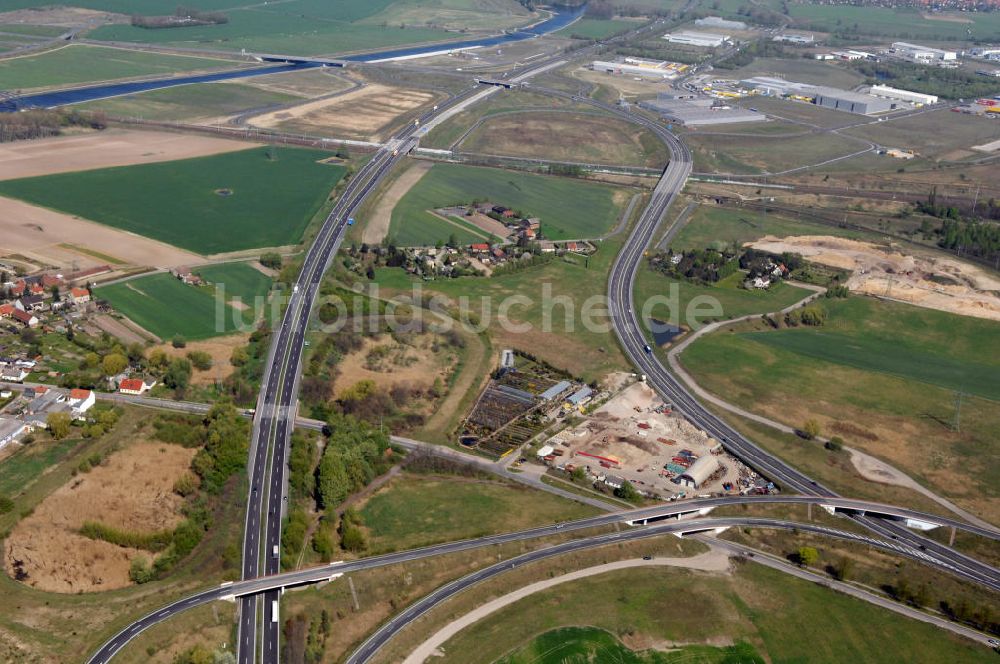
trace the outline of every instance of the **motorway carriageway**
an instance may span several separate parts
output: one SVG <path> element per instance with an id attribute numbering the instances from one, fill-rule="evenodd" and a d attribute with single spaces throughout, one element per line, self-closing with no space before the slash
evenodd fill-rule
<path id="1" fill-rule="evenodd" d="M 310 69 L 325 66 L 332 61 L 340 62 L 375 63 L 420 58 L 454 51 L 497 46 L 542 36 L 564 28 L 582 16 L 585 4 L 574 8 L 562 8 L 549 19 L 525 28 L 489 37 L 386 50 L 340 57 L 318 58 L 314 61 L 307 56 L 288 56 L 290 64 L 242 69 L 198 75 L 151 80 L 115 83 L 45 92 L 6 99 L 0 102 L 0 112 L 11 112 L 28 108 L 52 108 L 185 85 L 231 80 Z M 285 56 L 267 56 L 268 61 L 281 62 Z"/>
<path id="2" fill-rule="evenodd" d="M 105 664 L 134 637 L 150 627 L 188 609 L 211 602 L 329 580 L 344 574 L 479 548 L 561 534 L 583 529 L 611 525 L 622 520 L 662 512 L 665 508 L 680 509 L 720 502 L 733 503 L 732 497 L 691 501 L 687 506 L 669 505 L 589 518 L 517 532 L 437 545 L 295 571 L 238 582 L 228 582 L 181 599 L 159 608 L 131 624 L 109 640 L 88 660 L 89 664 Z M 439 589 L 390 621 L 366 641 L 350 661 L 360 662 L 359 654 L 371 654 L 399 629 L 437 603 L 474 584 L 520 565 L 569 552 L 609 544 L 671 534 L 693 534 L 736 526 L 745 527 L 790 529 L 810 532 L 865 544 L 926 563 L 911 547 L 821 525 L 751 517 L 717 517 L 679 521 L 675 520 L 634 527 L 620 532 L 600 534 L 543 548 L 483 569 Z M 819 497 L 771 497 L 748 498 L 746 502 L 802 502 L 827 500 Z M 877 506 L 884 510 L 897 510 L 889 506 Z M 931 515 L 923 515 L 924 519 L 937 519 Z"/>

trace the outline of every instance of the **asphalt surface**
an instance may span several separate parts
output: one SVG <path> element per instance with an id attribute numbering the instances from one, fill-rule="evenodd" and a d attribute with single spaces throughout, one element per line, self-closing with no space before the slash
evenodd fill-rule
<path id="1" fill-rule="evenodd" d="M 208 589 L 176 601 L 149 614 L 126 627 L 104 644 L 89 660 L 90 664 L 105 664 L 133 638 L 144 630 L 194 606 L 229 597 L 240 597 L 241 602 L 260 593 L 276 597 L 282 588 L 328 580 L 334 575 L 503 544 L 565 534 L 627 522 L 638 524 L 618 534 L 641 533 L 650 536 L 667 532 L 691 532 L 720 527 L 734 521 L 740 524 L 760 527 L 770 520 L 738 517 L 677 519 L 681 516 L 702 513 L 712 508 L 741 504 L 828 504 L 850 513 L 862 511 L 899 519 L 909 518 L 961 529 L 996 540 L 1000 538 L 996 531 L 983 529 L 957 520 L 892 506 L 836 497 L 770 495 L 766 496 L 731 496 L 685 501 L 601 515 L 509 533 L 447 543 L 353 561 L 263 576 Z M 857 533 L 845 533 L 847 537 L 941 568 L 941 563 L 924 552 L 893 540 L 884 540 Z M 794 523 L 790 527 L 838 536 L 846 531 L 813 524 Z M 604 543 L 603 535 L 580 540 L 594 546 Z"/>

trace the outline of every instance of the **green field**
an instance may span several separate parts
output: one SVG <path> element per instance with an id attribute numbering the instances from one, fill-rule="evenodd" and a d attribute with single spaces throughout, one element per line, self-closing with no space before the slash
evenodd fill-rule
<path id="1" fill-rule="evenodd" d="M 463 317 L 487 328 L 494 348 L 511 348 L 525 350 L 557 367 L 567 370 L 587 380 L 601 380 L 611 371 L 627 370 L 629 366 L 613 336 L 605 307 L 596 306 L 586 312 L 591 325 L 584 324 L 584 306 L 590 299 L 605 295 L 610 266 L 621 245 L 617 238 L 601 242 L 598 252 L 590 257 L 589 264 L 581 258 L 554 259 L 543 265 L 508 274 L 488 277 L 466 277 L 419 282 L 399 268 L 376 269 L 376 280 L 384 297 L 411 293 L 415 285 L 427 293 L 443 295 L 457 311 L 460 298 L 468 298 Z M 513 326 L 506 326 L 498 321 L 501 305 L 514 296 L 527 297 L 529 302 L 512 306 L 503 313 Z M 543 288 L 551 288 L 551 300 L 546 304 Z M 550 324 L 546 326 L 546 309 L 550 312 Z M 523 323 L 530 328 L 525 330 L 515 328 Z"/>
<path id="2" fill-rule="evenodd" d="M 871 239 L 861 232 L 799 220 L 788 219 L 771 214 L 765 215 L 753 210 L 743 210 L 701 205 L 691 215 L 687 223 L 670 244 L 675 251 L 687 249 L 703 249 L 715 246 L 739 245 L 757 240 L 767 235 L 782 237 L 794 235 L 827 235 L 857 239 Z"/>
<path id="3" fill-rule="evenodd" d="M 251 329 L 255 314 L 264 314 L 253 306 L 258 299 L 265 299 L 272 281 L 260 272 L 244 264 L 231 263 L 216 266 L 197 268 L 193 270 L 213 285 L 202 287 L 196 287 L 184 284 L 170 274 L 155 274 L 95 289 L 96 296 L 109 302 L 119 312 L 162 339 L 169 339 L 178 334 L 192 341 L 237 331 L 244 324 Z M 238 310 L 229 305 L 236 296 L 250 309 Z M 225 302 L 217 301 L 216 297 L 225 297 Z"/>
<path id="4" fill-rule="evenodd" d="M 461 242 L 472 241 L 461 237 L 460 230 L 430 214 L 428 210 L 458 204 L 470 204 L 474 198 L 521 210 L 526 215 L 540 218 L 542 232 L 547 238 L 556 240 L 595 237 L 605 232 L 615 224 L 619 211 L 615 198 L 616 187 L 571 179 L 495 169 L 448 164 L 437 164 L 401 199 L 392 212 L 390 235 L 400 246 L 425 245 L 448 240 L 450 233 L 455 232 Z"/>
<path id="5" fill-rule="evenodd" d="M 676 281 L 646 266 L 642 266 L 637 273 L 635 288 L 635 306 L 644 314 L 672 324 L 696 329 L 710 322 L 740 317 L 751 314 L 761 314 L 780 310 L 808 296 L 809 291 L 781 282 L 773 285 L 767 290 L 747 290 L 738 286 L 745 277 L 743 273 L 738 272 L 714 285 L 705 285 L 682 281 Z"/>
<path id="6" fill-rule="evenodd" d="M 932 159 L 958 159 L 947 154 L 957 150 L 968 150 L 973 146 L 991 142 L 1000 137 L 1000 129 L 995 121 L 988 118 L 975 117 L 954 113 L 945 108 L 895 120 L 886 121 L 873 125 L 865 125 L 844 130 L 843 133 L 899 148 L 912 150 L 922 157 Z M 968 156 L 983 154 L 969 151 Z M 907 170 L 913 170 L 912 162 L 907 165 Z"/>
<path id="7" fill-rule="evenodd" d="M 75 108 L 88 111 L 103 111 L 118 117 L 137 117 L 148 120 L 187 120 L 205 118 L 215 118 L 275 104 L 282 104 L 304 100 L 300 97 L 235 82 L 219 82 L 175 87 L 78 104 Z"/>
<path id="8" fill-rule="evenodd" d="M 439 28 L 426 25 L 426 17 L 421 21 L 394 20 L 391 13 L 382 13 L 395 5 L 391 0 L 377 0 L 373 2 L 349 0 L 333 3 L 316 0 L 291 0 L 286 2 L 237 7 L 230 4 L 221 7 L 229 20 L 227 24 L 151 30 L 125 25 L 102 26 L 89 34 L 92 39 L 180 45 L 200 44 L 218 48 L 237 50 L 242 49 L 281 53 L 314 54 L 330 54 L 453 39 L 454 34 Z M 511 7 L 502 6 L 499 12 L 480 11 L 467 13 L 474 22 L 482 22 L 484 14 L 496 13 L 503 18 Z"/>
<path id="9" fill-rule="evenodd" d="M 684 140 L 690 145 L 694 158 L 696 171 L 707 172 L 744 174 L 777 173 L 790 169 L 814 164 L 863 150 L 866 146 L 861 142 L 830 134 L 813 134 L 804 136 L 784 138 L 761 136 L 713 136 L 709 134 L 687 133 Z"/>
<path id="10" fill-rule="evenodd" d="M 35 55 L 18 57 L 0 61 L 0 89 L 12 90 L 76 84 L 132 77 L 162 75 L 195 70 L 234 69 L 240 67 L 242 63 L 226 60 L 156 54 L 115 48 L 84 45 L 73 45 Z"/>
<path id="11" fill-rule="evenodd" d="M 48 37 L 55 37 L 66 32 L 66 28 L 55 26 L 36 25 L 26 24 L 0 24 L 0 33 L 21 35 L 29 37 L 37 37 L 41 38 Z"/>
<path id="12" fill-rule="evenodd" d="M 5 460 L 0 463 L 0 495 L 10 497 L 19 494 L 28 488 L 45 470 L 58 464 L 71 453 L 80 442 L 79 438 L 70 438 L 60 441 L 48 441 L 24 447 Z"/>
<path id="13" fill-rule="evenodd" d="M 750 64 L 725 73 L 725 77 L 739 80 L 759 76 L 775 76 L 798 82 L 848 89 L 864 83 L 864 77 L 852 70 L 834 63 L 796 57 L 797 58 L 757 58 Z"/>
<path id="14" fill-rule="evenodd" d="M 996 432 L 1000 425 L 1000 326 L 994 322 L 861 297 L 819 301 L 829 314 L 822 328 L 770 330 L 758 320 L 700 338 L 680 355 L 684 365 L 704 388 L 739 406 L 797 428 L 808 418 L 818 419 L 826 436 L 840 435 L 850 444 L 888 461 L 927 486 L 990 519 L 998 519 L 995 478 L 1000 469 Z M 957 392 L 962 392 L 960 430 L 955 430 Z"/>
<path id="15" fill-rule="evenodd" d="M 0 193 L 133 232 L 202 254 L 207 254 L 295 244 L 300 240 L 306 227 L 346 170 L 341 166 L 317 163 L 330 155 L 319 150 L 263 147 L 201 158 L 69 173 L 0 182 Z"/>
<path id="16" fill-rule="evenodd" d="M 738 565 L 732 575 L 709 574 L 664 567 L 613 571 L 544 590 L 521 599 L 458 633 L 441 647 L 441 663 L 486 664 L 512 653 L 509 663 L 602 662 L 644 663 L 675 662 L 753 662 L 754 651 L 763 661 L 785 664 L 812 662 L 859 662 L 878 664 L 993 661 L 989 650 L 929 625 L 903 617 L 867 603 L 759 565 Z M 585 626 L 624 636 L 632 643 L 689 644 L 682 651 L 690 657 L 673 659 L 639 659 L 626 651 L 621 658 L 574 658 L 572 648 L 563 659 L 538 651 L 536 658 L 518 657 L 521 648 L 533 649 L 538 643 L 535 639 L 557 628 Z M 740 648 L 732 657 L 717 656 L 704 646 L 721 642 L 751 644 Z"/>
<path id="17" fill-rule="evenodd" d="M 560 36 L 568 36 L 598 40 L 626 31 L 641 25 L 641 23 L 634 21 L 583 18 L 553 34 Z"/>
<path id="18" fill-rule="evenodd" d="M 614 635 L 604 630 L 586 627 L 566 627 L 544 633 L 512 653 L 498 660 L 496 664 L 559 664 L 597 662 L 611 662 L 622 664 L 765 664 L 763 660 L 749 644 L 723 647 L 705 646 L 684 646 L 665 652 L 654 650 L 635 651 L 627 647 Z"/>
<path id="19" fill-rule="evenodd" d="M 372 497 L 360 511 L 364 521 L 371 534 L 373 550 L 380 551 L 391 549 L 404 550 L 437 543 L 484 536 L 489 534 L 519 530 L 543 524 L 582 518 L 596 514 L 595 508 L 517 485 L 487 480 L 406 474 Z"/>
<path id="20" fill-rule="evenodd" d="M 941 13 L 942 18 L 953 18 L 959 20 L 930 20 L 923 18 L 918 10 L 908 8 L 894 9 L 868 6 L 788 4 L 790 14 L 798 26 L 816 30 L 846 34 L 859 34 L 897 37 L 901 39 L 924 39 L 948 41 L 954 40 L 963 41 L 968 40 L 969 36 L 983 40 L 994 40 L 1000 31 L 1000 14 L 991 11 L 973 14 L 959 12 Z"/>

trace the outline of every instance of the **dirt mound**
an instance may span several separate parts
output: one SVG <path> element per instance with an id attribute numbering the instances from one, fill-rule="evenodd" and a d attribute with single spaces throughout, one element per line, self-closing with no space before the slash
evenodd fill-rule
<path id="1" fill-rule="evenodd" d="M 85 521 L 97 521 L 120 529 L 146 532 L 170 528 L 180 523 L 181 498 L 171 491 L 174 482 L 188 470 L 196 450 L 162 443 L 138 442 L 113 454 L 102 464 L 87 473 L 78 475 L 41 502 L 31 515 L 19 522 L 5 542 L 4 563 L 7 573 L 29 585 L 46 591 L 67 592 L 106 590 L 128 586 L 131 558 L 144 552 L 82 537 L 78 531 Z"/>
<path id="2" fill-rule="evenodd" d="M 953 313 L 1000 321 L 1000 281 L 978 267 L 947 257 L 906 254 L 894 246 L 882 246 L 871 243 L 828 236 L 798 236 L 782 238 L 768 236 L 750 244 L 753 248 L 773 253 L 791 252 L 800 254 L 811 261 L 853 272 L 847 284 L 852 291 Z"/>

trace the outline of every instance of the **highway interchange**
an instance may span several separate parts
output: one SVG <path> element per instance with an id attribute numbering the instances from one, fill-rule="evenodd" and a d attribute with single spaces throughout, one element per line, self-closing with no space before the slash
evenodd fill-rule
<path id="1" fill-rule="evenodd" d="M 280 574 L 281 527 L 286 504 L 288 441 L 295 422 L 300 363 L 310 319 L 324 273 L 337 252 L 348 227 L 348 219 L 402 157 L 417 145 L 421 127 L 442 119 L 486 96 L 484 90 L 473 88 L 446 101 L 399 133 L 351 178 L 309 248 L 280 326 L 275 326 L 252 431 L 248 470 L 250 486 L 244 535 L 242 581 L 183 598 L 127 626 L 91 657 L 90 663 L 104 664 L 139 632 L 188 608 L 231 596 L 239 601 L 238 662 L 274 664 L 280 659 L 279 620 L 271 613 L 283 587 L 327 579 L 339 574 L 500 543 L 553 535 L 622 521 L 622 513 L 604 516 L 587 525 L 559 524 L 522 532 L 442 545 L 295 572 Z M 650 350 L 633 299 L 633 284 L 644 255 L 676 194 L 683 188 L 692 169 L 691 153 L 677 137 L 649 118 L 589 99 L 543 88 L 531 88 L 539 93 L 573 97 L 651 129 L 669 147 L 672 157 L 611 270 L 608 286 L 610 316 L 618 339 L 628 357 L 655 390 L 689 420 L 723 443 L 728 451 L 788 491 L 803 493 L 797 500 L 816 503 L 837 499 L 834 493 L 752 443 L 696 401 Z M 851 516 L 883 539 L 816 525 L 761 519 L 727 517 L 655 524 L 561 543 L 485 569 L 441 588 L 392 619 L 368 639 L 349 661 L 364 662 L 404 625 L 461 590 L 512 567 L 562 553 L 618 541 L 741 525 L 805 530 L 862 542 L 919 560 L 995 590 L 1000 589 L 1000 574 L 996 569 L 895 523 L 858 512 Z M 512 81 L 521 81 L 560 62 L 555 55 L 521 71 Z M 741 501 L 718 498 L 717 504 L 688 501 L 670 513 Z M 944 524 L 941 518 L 912 512 L 911 517 Z M 946 520 L 949 526 L 974 529 L 964 523 Z M 976 534 L 994 537 L 992 530 Z M 861 511 L 872 505 L 857 503 Z M 665 515 L 662 506 L 654 516 Z"/>

